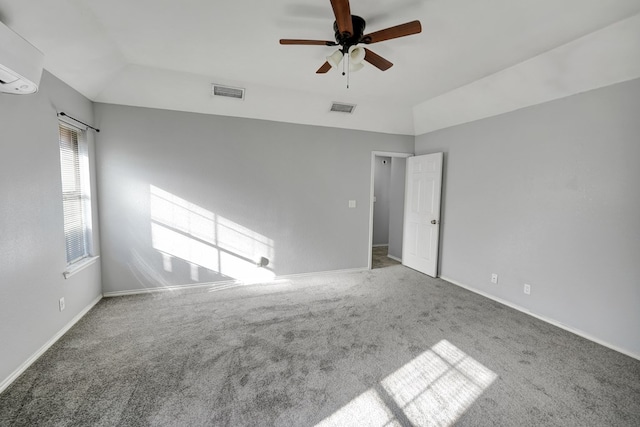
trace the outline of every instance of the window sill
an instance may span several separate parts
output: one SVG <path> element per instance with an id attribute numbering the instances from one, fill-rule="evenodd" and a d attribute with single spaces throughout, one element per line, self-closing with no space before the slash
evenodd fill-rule
<path id="1" fill-rule="evenodd" d="M 96 262 L 99 258 L 99 256 L 92 256 L 94 257 L 89 257 L 81 260 L 67 267 L 67 270 L 63 271 L 63 275 L 67 280 L 74 275 L 88 267 Z"/>

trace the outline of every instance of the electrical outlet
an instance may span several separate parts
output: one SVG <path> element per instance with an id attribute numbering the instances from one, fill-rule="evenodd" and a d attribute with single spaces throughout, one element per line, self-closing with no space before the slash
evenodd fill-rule
<path id="1" fill-rule="evenodd" d="M 491 283 L 497 284 L 498 282 L 498 274 L 494 273 L 492 273 L 491 278 Z"/>
<path id="2" fill-rule="evenodd" d="M 524 284 L 524 292 L 526 295 L 530 295 L 531 290 L 531 286 L 528 284 Z"/>
<path id="3" fill-rule="evenodd" d="M 61 312 L 64 311 L 65 307 L 65 301 L 64 297 L 63 297 L 59 299 L 59 309 Z"/>

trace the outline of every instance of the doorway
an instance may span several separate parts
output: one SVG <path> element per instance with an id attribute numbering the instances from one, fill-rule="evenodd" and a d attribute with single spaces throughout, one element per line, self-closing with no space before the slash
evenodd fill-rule
<path id="1" fill-rule="evenodd" d="M 369 242 L 369 258 L 368 269 L 379 268 L 400 264 L 402 259 L 404 212 L 404 197 L 406 169 L 406 159 L 414 155 L 408 153 L 372 152 L 371 167 L 370 219 Z"/>

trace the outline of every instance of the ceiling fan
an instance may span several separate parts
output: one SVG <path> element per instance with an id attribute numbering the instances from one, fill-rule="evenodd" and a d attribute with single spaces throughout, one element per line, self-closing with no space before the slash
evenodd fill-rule
<path id="1" fill-rule="evenodd" d="M 339 46 L 338 50 L 328 57 L 327 61 L 315 72 L 320 74 L 327 73 L 332 67 L 336 67 L 346 54 L 350 60 L 349 66 L 351 71 L 356 71 L 363 67 L 362 60 L 367 62 L 383 71 L 388 69 L 394 64 L 373 52 L 367 48 L 358 46 L 360 44 L 370 44 L 420 33 L 422 24 L 417 20 L 388 28 L 368 34 L 364 34 L 366 23 L 362 17 L 351 14 L 349 0 L 330 0 L 335 17 L 334 28 L 336 41 L 309 40 L 297 39 L 280 39 L 280 45 L 306 45 Z"/>

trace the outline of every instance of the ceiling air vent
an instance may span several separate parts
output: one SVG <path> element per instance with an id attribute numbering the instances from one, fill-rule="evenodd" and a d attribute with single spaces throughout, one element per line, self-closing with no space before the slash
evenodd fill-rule
<path id="1" fill-rule="evenodd" d="M 347 113 L 352 114 L 356 106 L 355 104 L 349 104 L 334 102 L 331 107 L 330 111 L 333 112 Z"/>
<path id="2" fill-rule="evenodd" d="M 217 84 L 212 84 L 212 96 L 218 96 L 231 98 L 243 100 L 245 95 L 245 89 L 219 85 Z"/>

